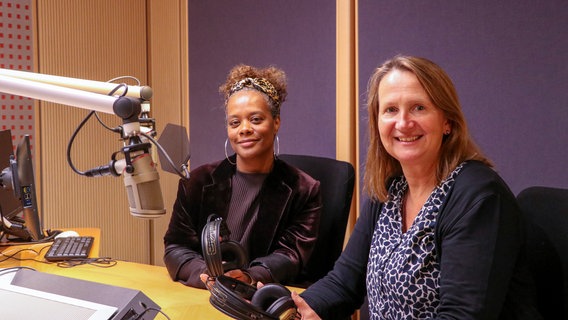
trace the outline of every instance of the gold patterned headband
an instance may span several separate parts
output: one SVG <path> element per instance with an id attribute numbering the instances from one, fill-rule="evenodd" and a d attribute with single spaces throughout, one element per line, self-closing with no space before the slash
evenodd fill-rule
<path id="1" fill-rule="evenodd" d="M 229 97 L 236 92 L 241 90 L 246 87 L 255 89 L 267 95 L 274 103 L 276 108 L 280 108 L 280 97 L 274 86 L 267 80 L 263 78 L 245 78 L 238 81 L 233 85 L 229 91 Z"/>

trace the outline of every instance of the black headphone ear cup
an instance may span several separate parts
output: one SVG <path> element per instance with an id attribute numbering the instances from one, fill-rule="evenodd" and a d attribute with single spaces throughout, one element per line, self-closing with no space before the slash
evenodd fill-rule
<path id="1" fill-rule="evenodd" d="M 289 311 L 295 313 L 296 306 L 291 297 L 291 292 L 284 286 L 277 284 L 267 284 L 260 288 L 253 296 L 251 300 L 252 305 L 261 309 L 277 318 L 281 318 L 280 315 Z M 284 319 L 290 318 L 287 315 Z"/>
<path id="2" fill-rule="evenodd" d="M 270 307 L 265 311 L 279 319 L 295 319 L 293 315 L 295 315 L 297 311 L 296 312 L 296 307 L 294 302 L 291 297 L 287 296 L 286 297 L 282 297 L 273 302 Z"/>
<path id="3" fill-rule="evenodd" d="M 225 241 L 220 243 L 223 268 L 224 272 L 225 271 L 236 269 L 242 269 L 248 262 L 248 257 L 246 253 L 240 244 L 240 243 L 233 241 Z"/>

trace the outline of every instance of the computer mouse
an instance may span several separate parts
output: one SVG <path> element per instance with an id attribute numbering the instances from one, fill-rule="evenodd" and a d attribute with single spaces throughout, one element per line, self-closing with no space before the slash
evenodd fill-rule
<path id="1" fill-rule="evenodd" d="M 69 231 L 64 231 L 58 234 L 55 238 L 74 237 L 80 236 L 79 235 L 76 231 L 68 230 Z"/>

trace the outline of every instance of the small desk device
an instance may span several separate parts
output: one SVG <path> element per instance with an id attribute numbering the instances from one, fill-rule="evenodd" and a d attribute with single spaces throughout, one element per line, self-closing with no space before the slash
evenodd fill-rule
<path id="1" fill-rule="evenodd" d="M 79 320 L 106 320 L 111 319 L 118 309 L 112 306 L 100 304 L 88 301 L 14 285 L 5 281 L 0 286 L 0 300 L 4 306 L 10 306 L 1 309 L 0 314 L 3 319 L 42 319 L 48 317 L 60 319 Z"/>
<path id="2" fill-rule="evenodd" d="M 137 290 L 104 284 L 35 271 L 24 269 L 20 269 L 13 277 L 11 285 L 21 287 L 25 290 L 32 290 L 40 292 L 44 295 L 54 295 L 67 297 L 73 299 L 73 301 L 80 300 L 106 310 L 110 307 L 114 311 L 106 318 L 104 318 L 56 317 L 58 319 L 81 320 L 86 319 L 93 320 L 97 319 L 118 320 L 129 320 L 133 319 L 146 320 L 150 320 L 155 318 L 160 307 L 143 293 Z M 13 318 L 7 317 L 10 319 L 37 319 L 35 318 L 25 318 L 19 317 Z M 28 309 L 35 309 L 36 305 L 28 304 Z M 0 309 L 0 317 L 4 320 L 4 315 Z M 4 304 L 0 295 L 0 301 Z M 68 301 L 63 303 L 71 304 Z"/>

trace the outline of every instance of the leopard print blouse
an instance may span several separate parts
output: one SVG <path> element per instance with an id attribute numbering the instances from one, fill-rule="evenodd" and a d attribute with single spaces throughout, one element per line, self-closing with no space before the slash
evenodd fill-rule
<path id="1" fill-rule="evenodd" d="M 373 235 L 367 268 L 367 286 L 370 318 L 374 320 L 424 319 L 435 316 L 439 305 L 439 288 L 440 268 L 437 258 L 434 235 L 438 212 L 463 165 L 462 163 L 448 177 L 434 189 L 412 225 L 406 233 L 402 233 L 401 208 L 401 202 L 408 186 L 405 177 L 400 177 L 394 180 L 389 189 L 390 199 L 384 204 Z"/>

